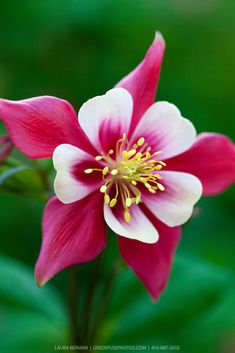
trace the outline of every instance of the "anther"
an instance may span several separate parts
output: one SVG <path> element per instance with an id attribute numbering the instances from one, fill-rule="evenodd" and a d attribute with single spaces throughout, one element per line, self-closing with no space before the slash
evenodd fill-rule
<path id="1" fill-rule="evenodd" d="M 138 205 L 140 201 L 141 198 L 140 195 L 138 195 L 135 200 L 136 200 L 136 204 Z"/>
<path id="2" fill-rule="evenodd" d="M 157 193 L 155 192 L 157 191 L 151 188 L 149 188 L 148 191 L 153 194 Z"/>
<path id="3" fill-rule="evenodd" d="M 129 207 L 131 206 L 132 202 L 131 198 L 127 198 L 126 201 L 126 206 Z"/>
<path id="4" fill-rule="evenodd" d="M 124 219 L 126 222 L 130 222 L 131 218 L 131 216 L 129 212 L 130 211 L 125 211 L 124 214 Z"/>
<path id="5" fill-rule="evenodd" d="M 164 191 L 165 189 L 163 185 L 159 183 L 157 183 L 157 186 L 160 191 Z"/>
<path id="6" fill-rule="evenodd" d="M 117 200 L 118 199 L 114 198 L 110 201 L 109 207 L 110 205 L 111 208 L 115 206 L 117 202 Z"/>
<path id="7" fill-rule="evenodd" d="M 108 173 L 109 169 L 107 166 L 105 167 L 104 167 L 102 172 L 104 176 L 105 175 Z"/>
<path id="8" fill-rule="evenodd" d="M 136 158 L 139 159 L 142 157 L 142 153 L 140 152 L 139 151 L 136 155 Z"/>
<path id="9" fill-rule="evenodd" d="M 100 192 L 105 193 L 107 189 L 107 186 L 106 185 L 102 185 L 100 188 Z"/>
<path id="10" fill-rule="evenodd" d="M 136 154 L 136 150 L 134 149 L 131 150 L 127 152 L 128 158 L 129 158 L 135 155 Z"/>
<path id="11" fill-rule="evenodd" d="M 163 161 L 159 161 L 157 162 L 163 166 L 166 166 L 166 162 L 165 164 Z"/>
<path id="12" fill-rule="evenodd" d="M 139 146 L 142 146 L 144 144 L 145 140 L 142 136 L 137 142 L 138 147 Z"/>
<path id="13" fill-rule="evenodd" d="M 111 172 L 111 173 L 113 176 L 118 174 L 118 170 L 117 169 L 113 169 Z"/>
<path id="14" fill-rule="evenodd" d="M 98 161 L 102 160 L 103 157 L 99 155 L 94 158 Z"/>
<path id="15" fill-rule="evenodd" d="M 110 198 L 108 194 L 105 194 L 104 199 L 105 203 L 108 205 L 110 202 Z"/>
<path id="16" fill-rule="evenodd" d="M 162 153 L 162 151 L 156 151 L 156 152 L 151 155 L 154 156 L 155 156 Z"/>
<path id="17" fill-rule="evenodd" d="M 125 149 L 122 153 L 123 158 L 127 159 L 128 157 L 128 153 Z"/>
<path id="18" fill-rule="evenodd" d="M 89 174 L 93 172 L 94 171 L 90 168 L 85 170 L 84 169 L 84 173 Z"/>
<path id="19" fill-rule="evenodd" d="M 163 179 L 163 177 L 159 174 L 154 174 L 154 177 L 158 179 Z"/>

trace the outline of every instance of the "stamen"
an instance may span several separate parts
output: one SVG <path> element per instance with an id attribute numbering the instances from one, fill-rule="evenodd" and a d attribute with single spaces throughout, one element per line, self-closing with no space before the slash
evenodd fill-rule
<path id="1" fill-rule="evenodd" d="M 160 164 L 158 165 L 153 169 L 157 170 L 161 170 L 162 169 L 162 165 Z"/>
<path id="2" fill-rule="evenodd" d="M 105 193 L 107 189 L 107 186 L 106 185 L 102 185 L 100 188 L 100 192 L 103 193 Z"/>
<path id="3" fill-rule="evenodd" d="M 138 195 L 135 200 L 137 205 L 139 204 L 141 198 L 140 195 Z"/>
<path id="4" fill-rule="evenodd" d="M 103 157 L 99 155 L 94 158 L 98 161 L 99 161 L 103 159 Z"/>
<path id="5" fill-rule="evenodd" d="M 84 170 L 84 173 L 89 174 L 93 172 L 93 169 L 89 168 L 89 169 Z"/>
<path id="6" fill-rule="evenodd" d="M 118 170 L 117 169 L 113 169 L 111 172 L 111 173 L 113 176 L 118 174 Z"/>
<path id="7" fill-rule="evenodd" d="M 157 191 L 152 188 L 149 188 L 148 191 L 153 194 L 157 193 L 155 192 Z"/>
<path id="8" fill-rule="evenodd" d="M 136 154 L 136 150 L 134 149 L 130 150 L 128 153 L 127 151 L 128 158 L 129 158 Z"/>
<path id="9" fill-rule="evenodd" d="M 163 166 L 166 166 L 166 163 L 162 162 L 163 161 L 159 161 L 157 162 Z"/>
<path id="10" fill-rule="evenodd" d="M 118 199 L 114 198 L 110 201 L 109 207 L 110 205 L 111 208 L 115 206 L 117 202 L 117 200 Z"/>
<path id="11" fill-rule="evenodd" d="M 142 136 L 137 142 L 138 147 L 139 146 L 142 146 L 144 144 L 145 140 Z"/>
<path id="12" fill-rule="evenodd" d="M 128 152 L 127 151 L 123 151 L 122 154 L 123 158 L 128 159 Z"/>
<path id="13" fill-rule="evenodd" d="M 122 148 L 126 140 L 126 133 L 123 134 L 123 135 L 119 149 L 119 152 L 123 151 L 122 150 Z"/>
<path id="14" fill-rule="evenodd" d="M 124 219 L 126 222 L 130 222 L 131 218 L 131 216 L 129 212 L 130 211 L 125 211 L 124 214 Z"/>
<path id="15" fill-rule="evenodd" d="M 98 161 L 104 160 L 103 161 L 106 165 L 100 169 L 96 168 L 89 168 L 84 170 L 84 173 L 89 174 L 95 171 L 99 171 L 103 179 L 104 183 L 100 188 L 100 192 L 104 194 L 104 202 L 112 208 L 120 201 L 123 207 L 123 217 L 126 222 L 131 222 L 131 215 L 130 211 L 133 204 L 139 205 L 141 198 L 141 192 L 139 189 L 140 184 L 148 190 L 149 193 L 154 194 L 164 191 L 166 189 L 161 183 L 157 182 L 163 178 L 160 171 L 167 164 L 162 161 L 156 160 L 155 156 L 159 155 L 161 151 L 152 152 L 144 137 L 139 138 L 135 144 L 130 144 L 125 133 L 116 143 L 116 150 L 110 149 L 106 155 L 99 155 L 94 158 Z M 115 196 L 110 197 L 110 192 L 113 192 L 112 185 L 115 185 L 116 191 Z M 111 157 L 112 153 L 115 155 Z"/>
<path id="16" fill-rule="evenodd" d="M 129 207 L 130 207 L 132 203 L 132 199 L 131 198 L 127 198 L 126 201 L 126 206 Z"/>
<path id="17" fill-rule="evenodd" d="M 157 183 L 157 186 L 160 191 L 164 191 L 165 189 L 163 185 L 159 183 Z"/>
<path id="18" fill-rule="evenodd" d="M 158 151 L 156 151 L 156 152 L 151 155 L 154 156 L 155 156 L 162 153 L 162 151 L 160 150 Z"/>
<path id="19" fill-rule="evenodd" d="M 107 166 L 103 168 L 103 175 L 106 175 L 108 173 L 109 169 Z"/>
<path id="20" fill-rule="evenodd" d="M 110 202 L 110 198 L 108 194 L 105 194 L 104 199 L 105 203 L 108 205 Z"/>
<path id="21" fill-rule="evenodd" d="M 158 179 L 163 179 L 163 177 L 159 174 L 154 174 L 154 177 Z"/>

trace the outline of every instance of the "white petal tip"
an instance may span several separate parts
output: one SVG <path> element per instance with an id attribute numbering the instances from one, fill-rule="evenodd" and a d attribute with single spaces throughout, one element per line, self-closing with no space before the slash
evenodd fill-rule
<path id="1" fill-rule="evenodd" d="M 142 243 L 149 244 L 153 244 L 158 242 L 159 238 L 158 234 L 156 237 L 149 238 L 142 236 L 138 236 L 138 235 L 136 236 L 132 234 L 131 236 L 124 235 L 122 234 L 117 234 L 120 236 L 141 242 Z"/>
<path id="2" fill-rule="evenodd" d="M 128 90 L 122 87 L 116 87 L 114 88 L 113 88 L 108 91 L 107 91 L 105 95 L 112 95 L 112 96 L 116 95 L 120 95 L 120 94 L 124 96 L 128 96 L 129 100 L 130 98 L 132 103 L 132 97 Z"/>
<path id="3" fill-rule="evenodd" d="M 78 200 L 79 198 L 74 192 L 74 188 L 69 188 L 72 184 L 71 178 L 67 175 L 62 173 L 59 173 L 57 172 L 54 182 L 54 190 L 57 198 L 64 204 L 69 204 Z M 76 190 L 76 185 L 75 188 Z"/>
<path id="4" fill-rule="evenodd" d="M 149 241 L 143 240 L 145 241 L 139 240 L 141 241 L 148 244 L 154 244 L 158 242 L 159 240 L 159 236 L 156 237 L 156 238 L 148 240 Z"/>

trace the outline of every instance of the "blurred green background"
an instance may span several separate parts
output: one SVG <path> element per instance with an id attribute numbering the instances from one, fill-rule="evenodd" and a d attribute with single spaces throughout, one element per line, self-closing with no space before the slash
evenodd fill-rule
<path id="1" fill-rule="evenodd" d="M 153 39 L 155 30 L 160 30 L 165 38 L 167 46 L 162 70 L 157 99 L 173 102 L 179 107 L 184 115 L 192 120 L 198 131 L 212 131 L 226 134 L 235 140 L 235 111 L 234 96 L 235 74 L 235 2 L 231 0 L 209 0 L 205 1 L 183 0 L 65 0 L 17 1 L 9 0 L 1 2 L 0 23 L 0 97 L 17 100 L 45 94 L 58 96 L 71 102 L 77 110 L 84 101 L 93 96 L 103 94 L 139 63 Z M 198 203 L 199 216 L 191 220 L 184 228 L 184 235 L 178 250 L 169 284 L 158 303 L 153 304 L 143 287 L 129 269 L 124 269 L 117 277 L 106 320 L 100 330 L 98 344 L 180 345 L 181 353 L 235 353 L 235 257 L 234 186 L 223 194 L 212 198 L 205 198 Z M 41 236 L 40 226 L 43 204 L 28 190 L 21 195 L 15 184 L 16 195 L 1 190 L 0 202 L 0 352 L 9 353 L 23 352 L 44 353 L 54 352 L 54 345 L 68 344 L 67 291 L 67 270 L 60 274 L 43 289 L 37 289 L 33 279 L 33 269 L 40 246 Z M 17 177 L 20 184 L 25 189 L 24 180 L 31 180 L 35 193 L 40 193 L 41 186 L 32 169 Z M 13 155 L 27 164 L 40 169 L 47 168 L 47 162 L 32 163 L 19 153 L 15 151 Z M 86 282 L 90 264 L 82 266 L 82 279 Z"/>

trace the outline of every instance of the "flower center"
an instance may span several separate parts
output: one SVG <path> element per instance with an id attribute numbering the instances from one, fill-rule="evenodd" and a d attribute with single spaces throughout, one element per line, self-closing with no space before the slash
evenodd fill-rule
<path id="1" fill-rule="evenodd" d="M 130 206 L 134 204 L 138 205 L 141 200 L 141 186 L 146 188 L 148 192 L 154 194 L 158 191 L 164 191 L 164 186 L 158 181 L 163 178 L 160 176 L 159 171 L 167 164 L 154 158 L 162 151 L 151 152 L 151 148 L 145 141 L 144 137 L 141 137 L 135 144 L 131 146 L 127 138 L 125 132 L 122 138 L 116 142 L 116 151 L 110 150 L 107 155 L 99 155 L 95 157 L 96 160 L 104 162 L 104 167 L 101 169 L 96 168 L 84 170 L 84 173 L 89 174 L 96 172 L 101 172 L 104 183 L 100 188 L 100 192 L 104 194 L 104 202 L 112 208 L 116 205 L 119 199 L 121 200 L 124 210 L 123 216 L 125 221 L 128 222 L 131 220 Z"/>

